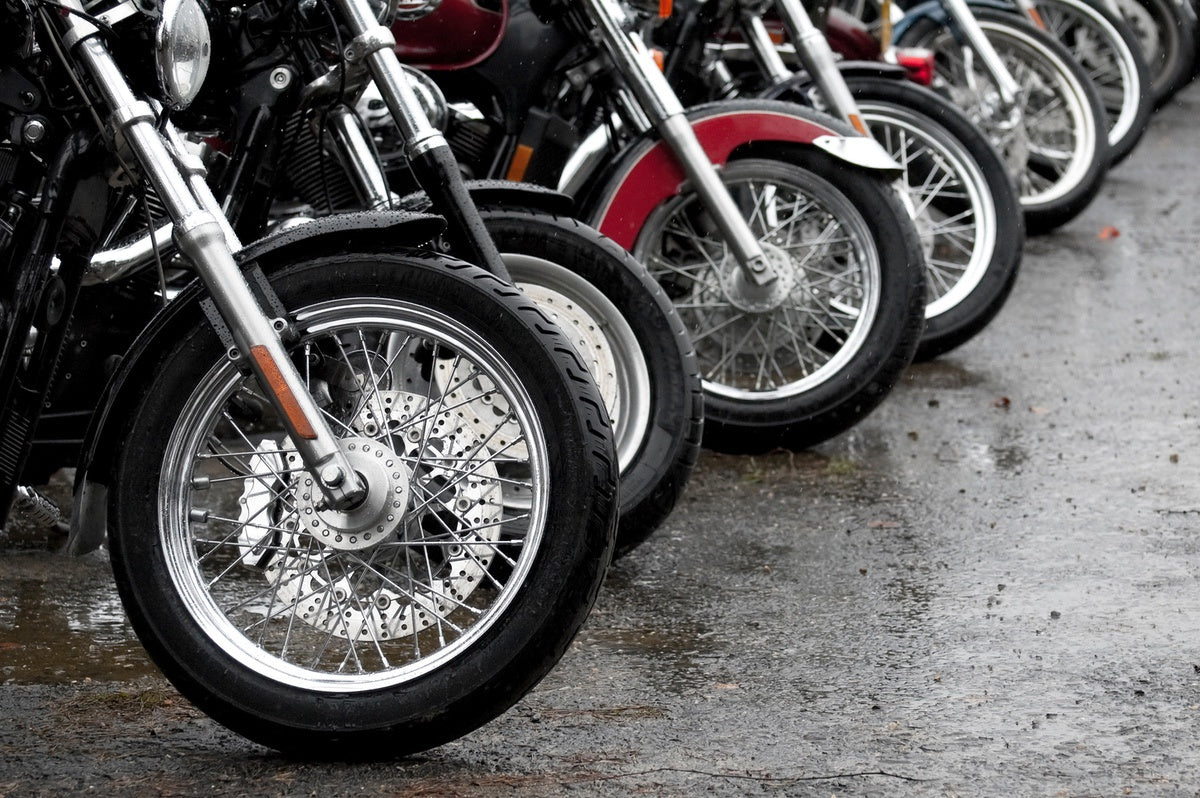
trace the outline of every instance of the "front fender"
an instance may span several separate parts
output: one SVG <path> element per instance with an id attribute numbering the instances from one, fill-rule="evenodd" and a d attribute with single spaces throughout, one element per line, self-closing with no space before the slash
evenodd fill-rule
<path id="1" fill-rule="evenodd" d="M 98 548 L 104 541 L 107 523 L 107 495 L 121 441 L 119 437 L 125 416 L 140 398 L 137 389 L 148 369 L 153 368 L 157 353 L 203 316 L 199 306 L 208 292 L 195 280 L 180 295 L 154 317 L 123 356 L 121 363 L 109 380 L 92 415 L 81 451 L 74 484 L 74 507 L 66 550 L 72 554 L 83 554 Z M 445 222 L 439 217 L 400 211 L 368 211 L 327 216 L 258 240 L 239 251 L 235 257 L 245 269 L 257 264 L 266 276 L 295 259 L 330 252 L 375 252 L 422 245 L 440 234 Z"/>
<path id="2" fill-rule="evenodd" d="M 837 61 L 837 67 L 843 78 L 869 77 L 902 80 L 908 79 L 906 70 L 900 66 L 881 61 L 843 61 Z M 808 90 L 815 86 L 815 81 L 807 71 L 794 73 L 790 78 L 770 86 L 762 91 L 759 96 L 765 99 L 775 99 L 787 101 L 807 100 Z"/>
<path id="3" fill-rule="evenodd" d="M 686 115 L 711 163 L 721 166 L 753 147 L 775 144 L 786 144 L 816 147 L 856 168 L 889 171 L 897 170 L 897 166 L 873 140 L 859 135 L 848 126 L 825 114 L 789 103 L 767 100 L 735 100 L 705 104 L 689 109 Z M 686 178 L 670 148 L 662 140 L 646 135 L 638 138 L 625 148 L 607 173 L 612 176 L 596 188 L 585 193 L 586 199 L 580 203 L 586 221 L 627 249 L 631 249 L 647 218 L 660 203 L 679 192 Z"/>
<path id="4" fill-rule="evenodd" d="M 574 200 L 570 195 L 536 184 L 494 179 L 465 180 L 468 193 L 479 208 L 492 208 L 497 207 L 529 210 L 561 216 L 570 216 L 574 214 Z M 423 190 L 403 196 L 399 201 L 399 207 L 405 211 L 428 212 L 431 208 L 431 203 Z"/>

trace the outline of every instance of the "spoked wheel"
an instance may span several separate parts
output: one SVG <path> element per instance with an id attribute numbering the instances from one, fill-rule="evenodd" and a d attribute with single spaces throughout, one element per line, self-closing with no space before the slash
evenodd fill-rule
<path id="1" fill-rule="evenodd" d="M 902 183 L 907 188 L 926 260 L 926 319 L 917 358 L 929 359 L 960 345 L 982 330 L 1002 307 L 1016 279 L 1023 249 L 1024 230 L 1016 192 L 997 152 L 969 119 L 937 94 L 907 81 L 853 76 L 846 81 L 873 136 L 903 168 Z"/>
<path id="2" fill-rule="evenodd" d="M 929 47 L 936 53 L 939 77 L 934 85 L 979 125 L 1005 160 L 1018 189 L 1029 232 L 1044 232 L 1062 225 L 1083 211 L 1099 190 L 1109 161 L 1104 111 L 1094 85 L 1062 45 L 1016 15 L 978 8 L 972 10 L 986 35 L 1020 89 L 1015 108 L 1004 108 L 999 92 L 975 55 L 956 41 L 950 31 L 931 19 L 921 19 L 902 35 L 900 45 Z"/>
<path id="3" fill-rule="evenodd" d="M 779 279 L 763 287 L 746 280 L 714 223 L 695 193 L 685 192 L 666 200 L 650 215 L 633 248 L 672 300 L 691 333 L 705 388 L 705 445 L 724 451 L 760 451 L 777 447 L 802 448 L 816 444 L 850 427 L 879 403 L 913 356 L 923 322 L 923 274 L 915 227 L 886 182 L 845 167 L 820 153 L 789 150 L 773 158 L 755 157 L 729 162 L 720 174 L 763 247 Z"/>
<path id="4" fill-rule="evenodd" d="M 637 261 L 615 243 L 576 220 L 522 211 L 488 210 L 482 214 L 484 223 L 503 255 L 513 281 L 550 316 L 574 344 L 598 385 L 613 423 L 620 473 L 620 516 L 615 556 L 622 556 L 648 537 L 670 513 L 684 489 L 699 453 L 703 423 L 703 396 L 692 345 L 682 321 L 662 290 Z"/>
<path id="5" fill-rule="evenodd" d="M 341 513 L 328 508 L 255 380 L 237 368 L 199 311 L 177 327 L 131 416 L 117 466 L 110 510 L 113 567 L 131 621 L 152 656 L 179 690 L 219 721 L 262 744 L 311 756 L 392 756 L 428 748 L 471 730 L 508 708 L 550 669 L 586 616 L 610 558 L 615 517 L 615 463 L 605 415 L 594 385 L 564 339 L 528 301 L 476 268 L 430 256 L 323 257 L 283 269 L 272 281 L 298 333 L 290 349 L 302 375 L 370 491 L 362 504 Z"/>
<path id="6" fill-rule="evenodd" d="M 1144 132 L 1153 108 L 1150 71 L 1133 31 L 1119 16 L 1087 0 L 1038 0 L 1037 9 L 1049 32 L 1064 45 L 1096 86 L 1108 119 L 1108 141 L 1112 163 L 1117 163 L 1130 154 Z"/>
<path id="7" fill-rule="evenodd" d="M 1149 69 L 1154 107 L 1160 107 L 1185 85 L 1192 73 L 1197 59 L 1196 24 L 1191 15 L 1183 11 L 1171 0 L 1116 0 L 1117 7 L 1133 31 Z"/>

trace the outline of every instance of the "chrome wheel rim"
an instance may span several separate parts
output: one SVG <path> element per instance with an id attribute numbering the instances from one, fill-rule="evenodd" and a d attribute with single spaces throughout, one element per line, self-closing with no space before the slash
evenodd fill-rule
<path id="1" fill-rule="evenodd" d="M 632 464 L 643 444 L 649 424 L 651 397 L 649 368 L 633 330 L 619 309 L 597 287 L 569 269 L 547 260 L 524 254 L 504 253 L 503 257 L 514 282 L 555 322 L 573 344 L 598 386 L 612 421 L 620 471 L 624 472 Z"/>
<path id="2" fill-rule="evenodd" d="M 747 301 L 739 289 L 737 265 L 716 227 L 693 192 L 677 195 L 658 207 L 645 224 L 633 250 L 671 298 L 691 334 L 706 392 L 735 400 L 756 401 L 794 397 L 831 380 L 858 354 L 868 337 L 881 300 L 880 260 L 867 221 L 842 192 L 820 176 L 775 162 L 743 161 L 727 164 L 721 175 L 780 277 L 779 289 L 759 307 Z"/>
<path id="3" fill-rule="evenodd" d="M 1072 0 L 1038 0 L 1038 10 L 1050 33 L 1067 47 L 1076 61 L 1082 66 L 1097 89 L 1108 118 L 1108 142 L 1115 145 L 1130 131 L 1136 119 L 1141 93 L 1137 75 L 1130 67 L 1130 60 L 1135 56 L 1117 30 L 1103 16 L 1088 13 L 1087 7 Z"/>
<path id="4" fill-rule="evenodd" d="M 907 190 L 926 258 L 926 319 L 933 318 L 955 307 L 973 292 L 987 272 L 996 247 L 996 207 L 985 178 L 975 161 L 948 135 L 931 136 L 922 119 L 900 107 L 875 105 L 868 99 L 859 101 L 859 108 L 873 136 L 903 169 L 902 184 Z"/>
<path id="5" fill-rule="evenodd" d="M 387 485 L 380 512 L 367 525 L 321 510 L 310 479 L 254 381 L 225 360 L 209 370 L 190 394 L 168 441 L 159 480 L 159 529 L 168 573 L 190 617 L 225 655 L 259 676 L 300 689 L 331 693 L 360 692 L 404 683 L 441 666 L 468 650 L 504 613 L 527 576 L 542 541 L 548 491 L 547 447 L 529 398 L 509 363 L 475 331 L 433 310 L 398 302 L 367 298 L 315 304 L 295 315 L 302 337 L 294 350 L 303 375 L 359 472 Z M 430 365 L 445 360 L 455 372 L 468 363 L 470 380 L 440 393 Z M 515 512 L 505 500 L 513 490 L 526 499 Z M 503 408 L 503 418 L 474 412 Z"/>
<path id="6" fill-rule="evenodd" d="M 938 53 L 939 69 L 951 99 L 977 122 L 1006 160 L 1024 207 L 1036 207 L 1060 200 L 1074 190 L 1088 173 L 1097 142 L 1098 129 L 1088 122 L 1087 100 L 1079 84 L 1047 66 L 1046 60 L 1049 56 L 1035 39 L 1020 30 L 979 19 L 980 25 L 1019 87 L 1018 106 L 1010 116 L 1002 113 L 998 90 L 976 59 L 970 59 L 944 28 L 930 46 Z"/>

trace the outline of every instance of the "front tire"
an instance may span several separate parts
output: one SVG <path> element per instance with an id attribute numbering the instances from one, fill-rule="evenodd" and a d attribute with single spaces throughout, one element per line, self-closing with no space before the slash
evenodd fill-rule
<path id="1" fill-rule="evenodd" d="M 1069 221 L 1083 211 L 1099 192 L 1109 161 L 1105 116 L 1096 88 L 1063 46 L 1049 35 L 1014 14 L 973 7 L 974 16 L 1020 88 L 1017 107 L 1011 114 L 1003 113 L 998 90 L 976 58 L 972 68 L 951 32 L 930 17 L 916 21 L 901 37 L 900 45 L 933 49 L 937 60 L 935 86 L 982 128 L 1006 162 L 1019 191 L 1028 233 L 1045 233 Z"/>
<path id="2" fill-rule="evenodd" d="M 428 748 L 462 735 L 501 713 L 539 681 L 562 655 L 595 599 L 611 554 L 616 513 L 616 465 L 607 418 L 594 385 L 570 345 L 526 298 L 477 268 L 431 255 L 321 256 L 277 270 L 271 280 L 298 334 L 291 348 L 302 377 L 363 470 L 380 469 L 397 509 L 369 507 L 380 525 L 353 526 L 354 514 L 324 511 L 278 420 L 252 378 L 240 372 L 197 307 L 190 310 L 139 374 L 141 402 L 129 414 L 116 464 L 109 509 L 111 558 L 125 609 L 149 653 L 179 691 L 224 725 L 262 744 L 299 755 L 350 757 L 395 756 Z"/>
<path id="3" fill-rule="evenodd" d="M 926 265 L 925 325 L 916 359 L 925 361 L 959 346 L 981 331 L 1001 309 L 1015 282 L 1023 252 L 1024 227 L 1016 191 L 999 155 L 971 120 L 937 94 L 907 81 L 851 76 L 846 81 L 873 136 L 903 168 L 902 183 L 906 186 L 915 211 Z"/>
<path id="4" fill-rule="evenodd" d="M 1120 162 L 1130 154 L 1145 132 L 1154 104 L 1150 70 L 1133 31 L 1118 15 L 1089 0 L 1038 0 L 1037 9 L 1049 32 L 1066 47 L 1078 64 L 1084 68 L 1096 87 L 1107 116 L 1111 165 Z"/>
<path id="5" fill-rule="evenodd" d="M 679 315 L 646 269 L 614 242 L 577 220 L 526 211 L 484 210 L 483 222 L 500 250 L 513 281 L 545 311 L 573 341 L 597 382 L 612 418 L 620 472 L 620 518 L 614 556 L 621 557 L 646 539 L 669 515 L 684 490 L 699 453 L 704 419 L 703 394 L 691 341 Z"/>
<path id="6" fill-rule="evenodd" d="M 1159 108 L 1187 83 L 1192 74 L 1197 58 L 1196 25 L 1192 19 L 1179 11 L 1171 0 L 1116 0 L 1122 15 L 1133 31 L 1149 68 L 1154 108 Z"/>
<path id="7" fill-rule="evenodd" d="M 720 232 L 695 193 L 687 191 L 665 200 L 646 220 L 633 249 L 671 298 L 692 335 L 705 391 L 705 446 L 725 452 L 760 452 L 779 447 L 802 450 L 828 439 L 860 421 L 885 397 L 914 355 L 923 324 L 923 267 L 916 230 L 889 184 L 815 150 L 797 147 L 771 147 L 749 152 L 725 165 L 720 174 L 772 262 L 780 279 L 765 291 L 746 284 Z"/>

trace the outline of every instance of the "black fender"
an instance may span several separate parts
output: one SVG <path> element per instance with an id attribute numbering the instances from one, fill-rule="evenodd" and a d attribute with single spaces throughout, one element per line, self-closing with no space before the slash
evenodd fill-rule
<path id="1" fill-rule="evenodd" d="M 867 77 L 885 78 L 899 80 L 907 79 L 906 70 L 901 66 L 879 61 L 853 60 L 855 61 L 837 61 L 837 68 L 844 78 Z M 815 81 L 808 72 L 802 71 L 793 74 L 790 78 L 768 87 L 759 94 L 761 98 L 789 101 L 793 101 L 798 97 L 805 97 L 807 90 L 815 85 Z"/>
<path id="2" fill-rule="evenodd" d="M 74 487 L 74 505 L 66 551 L 78 555 L 92 551 L 102 544 L 106 533 L 108 494 L 120 445 L 119 434 L 125 410 L 138 400 L 136 386 L 142 384 L 143 373 L 155 359 L 154 355 L 182 333 L 185 325 L 194 324 L 198 307 L 209 294 L 198 281 L 194 281 L 165 308 L 154 316 L 123 356 L 120 365 L 110 377 L 89 422 L 77 466 Z M 257 266 L 265 277 L 297 258 L 337 252 L 371 252 L 392 251 L 399 247 L 418 247 L 437 237 L 445 226 L 441 217 L 401 211 L 367 211 L 327 216 L 257 240 L 234 255 L 245 272 Z M 264 308 L 270 308 L 273 295 L 265 295 L 252 276 L 248 280 Z"/>
<path id="3" fill-rule="evenodd" d="M 465 180 L 467 192 L 479 208 L 502 208 L 527 210 L 561 216 L 572 216 L 575 210 L 573 198 L 569 195 L 541 185 L 494 179 Z M 405 211 L 428 212 L 431 208 L 431 203 L 425 191 L 417 191 L 406 195 L 399 200 L 398 207 Z"/>
<path id="4" fill-rule="evenodd" d="M 856 132 L 849 125 L 824 113 L 791 103 L 759 99 L 735 99 L 704 104 L 687 109 L 686 116 L 710 161 L 718 167 L 741 156 L 781 145 L 817 148 L 849 167 L 894 176 L 900 168 L 875 141 Z M 644 133 L 624 147 L 614 163 L 605 162 L 598 183 L 590 182 L 581 194 L 582 219 L 627 249 L 632 249 L 645 222 L 657 204 L 676 194 L 685 180 L 684 172 L 666 143 L 654 133 Z"/>

